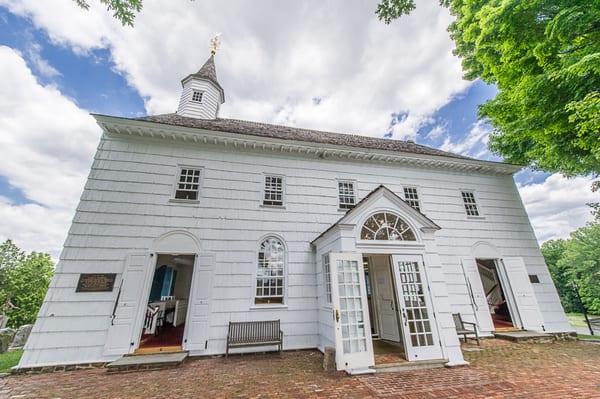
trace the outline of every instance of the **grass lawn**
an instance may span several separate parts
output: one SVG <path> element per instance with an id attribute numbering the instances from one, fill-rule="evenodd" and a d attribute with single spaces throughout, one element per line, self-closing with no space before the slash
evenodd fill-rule
<path id="1" fill-rule="evenodd" d="M 581 313 L 567 313 L 567 317 L 569 318 L 571 324 L 576 327 L 582 327 L 587 328 L 587 325 L 583 314 Z M 600 316 L 588 314 L 589 319 L 590 318 L 595 318 L 600 317 Z"/>
<path id="2" fill-rule="evenodd" d="M 17 351 L 7 352 L 0 355 L 0 373 L 9 372 L 11 367 L 17 365 L 23 353 L 22 349 Z"/>

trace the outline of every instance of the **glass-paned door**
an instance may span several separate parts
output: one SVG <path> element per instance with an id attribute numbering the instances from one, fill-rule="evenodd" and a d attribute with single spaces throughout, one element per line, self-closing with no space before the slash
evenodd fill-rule
<path id="1" fill-rule="evenodd" d="M 361 254 L 347 253 L 330 253 L 330 265 L 332 288 L 333 317 L 335 322 L 336 352 L 336 361 L 338 370 L 345 370 L 351 373 L 360 373 L 365 371 L 374 364 L 373 350 L 370 331 L 371 331 L 369 316 L 364 272 Z"/>
<path id="2" fill-rule="evenodd" d="M 408 360 L 419 360 L 438 359 L 442 358 L 442 354 L 435 322 L 428 285 L 426 281 L 422 259 L 420 256 L 408 255 L 392 255 L 393 266 L 396 282 L 397 294 L 402 316 L 403 336 Z"/>

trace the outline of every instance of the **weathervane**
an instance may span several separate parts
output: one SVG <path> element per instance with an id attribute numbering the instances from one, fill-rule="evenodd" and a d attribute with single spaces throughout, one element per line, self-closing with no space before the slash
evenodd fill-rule
<path id="1" fill-rule="evenodd" d="M 210 40 L 210 44 L 211 54 L 214 56 L 219 48 L 221 43 L 220 39 L 221 33 L 216 33 L 214 37 Z"/>

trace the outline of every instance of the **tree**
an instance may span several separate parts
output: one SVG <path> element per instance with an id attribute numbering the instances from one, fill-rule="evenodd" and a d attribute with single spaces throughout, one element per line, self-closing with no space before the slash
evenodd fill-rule
<path id="1" fill-rule="evenodd" d="M 600 0 L 506 0 L 502 1 L 480 0 L 443 0 L 439 3 L 447 7 L 456 19 L 448 28 L 456 46 L 455 53 L 460 56 L 467 80 L 479 78 L 498 87 L 499 94 L 480 108 L 480 116 L 488 119 L 495 129 L 490 138 L 489 147 L 510 162 L 530 165 L 536 168 L 568 175 L 600 174 Z M 382 0 L 375 13 L 387 24 L 415 9 L 415 0 Z"/>
<path id="2" fill-rule="evenodd" d="M 562 256 L 557 262 L 557 266 L 566 271 L 569 277 L 577 283 L 582 301 L 590 313 L 596 314 L 600 314 L 600 223 L 594 223 L 578 229 L 572 233 Z"/>
<path id="3" fill-rule="evenodd" d="M 582 309 L 573 286 L 573 281 L 569 271 L 571 265 L 558 265 L 559 260 L 563 257 L 568 241 L 561 239 L 545 241 L 541 247 L 541 251 L 544 257 L 552 278 L 556 287 L 564 309 L 567 312 L 582 312 Z"/>
<path id="4" fill-rule="evenodd" d="M 8 326 L 15 327 L 34 322 L 47 290 L 54 271 L 54 266 L 50 256 L 46 254 L 33 252 L 26 254 L 22 251 L 10 240 L 6 240 L 0 247 L 0 304 L 0 312 L 4 312 L 9 317 Z"/>
<path id="5" fill-rule="evenodd" d="M 105 5 L 108 11 L 112 11 L 114 17 L 124 25 L 133 26 L 133 24 L 136 14 L 140 12 L 142 8 L 142 0 L 99 0 L 101 4 Z M 89 5 L 88 0 L 74 0 L 80 7 L 87 10 L 90 6 Z"/>

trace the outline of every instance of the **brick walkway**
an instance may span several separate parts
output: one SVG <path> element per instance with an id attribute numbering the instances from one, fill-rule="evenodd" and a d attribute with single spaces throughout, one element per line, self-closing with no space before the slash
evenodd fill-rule
<path id="1" fill-rule="evenodd" d="M 99 369 L 32 375 L 10 376 L 0 380 L 0 398 L 202 398 L 262 398 L 306 397 L 359 398 L 387 397 L 402 398 L 600 398 L 600 345 L 578 342 L 560 342 L 548 344 L 518 344 L 489 340 L 484 342 L 482 351 L 474 345 L 465 346 L 465 355 L 472 366 L 452 369 L 437 369 L 354 377 L 338 373 L 328 374 L 321 371 L 322 355 L 315 351 L 286 352 L 281 357 L 275 354 L 242 356 L 187 361 L 181 368 L 167 370 L 112 374 Z"/>

